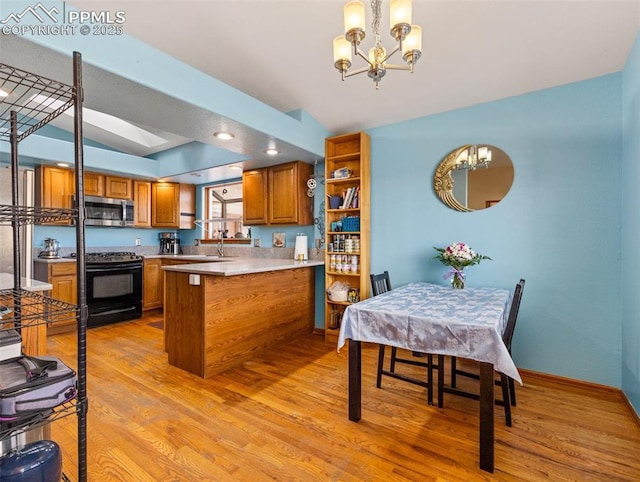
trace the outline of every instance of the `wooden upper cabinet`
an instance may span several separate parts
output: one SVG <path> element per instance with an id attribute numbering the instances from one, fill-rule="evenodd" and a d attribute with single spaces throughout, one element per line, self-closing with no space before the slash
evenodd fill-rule
<path id="1" fill-rule="evenodd" d="M 181 229 L 189 229 L 194 227 L 195 215 L 195 185 L 166 182 L 154 182 L 151 186 L 151 201 L 152 227 L 161 227 Z"/>
<path id="2" fill-rule="evenodd" d="M 268 172 L 267 168 L 243 171 L 243 224 L 248 225 L 262 225 L 267 224 L 267 203 L 268 181 Z"/>
<path id="3" fill-rule="evenodd" d="M 84 172 L 84 189 L 85 195 L 90 196 L 105 196 L 105 175 L 89 172 Z"/>
<path id="4" fill-rule="evenodd" d="M 74 180 L 73 171 L 65 169 L 42 165 L 36 171 L 36 181 L 38 188 L 36 191 L 36 204 L 40 207 L 68 209 L 72 207 L 72 196 L 74 192 Z"/>
<path id="5" fill-rule="evenodd" d="M 272 224 L 286 224 L 309 225 L 313 223 L 312 199 L 307 196 L 307 181 L 313 172 L 313 167 L 300 161 L 292 162 L 266 168 L 243 172 L 243 204 L 244 224 L 249 225 Z"/>
<path id="6" fill-rule="evenodd" d="M 134 211 L 134 227 L 151 227 L 151 181 L 145 181 L 133 180 L 133 187 Z"/>
<path id="7" fill-rule="evenodd" d="M 132 180 L 133 179 L 113 176 L 105 176 L 105 196 L 109 198 L 127 199 L 129 200 L 133 199 L 133 191 Z"/>
<path id="8" fill-rule="evenodd" d="M 306 183 L 313 171 L 313 166 L 297 161 L 269 168 L 268 220 L 270 224 L 295 224 L 304 225 L 313 224 L 313 215 L 310 200 L 306 193 L 308 189 Z"/>

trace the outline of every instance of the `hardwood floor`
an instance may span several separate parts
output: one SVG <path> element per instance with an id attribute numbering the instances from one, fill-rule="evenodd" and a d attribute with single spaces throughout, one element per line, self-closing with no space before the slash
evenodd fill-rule
<path id="1" fill-rule="evenodd" d="M 157 312 L 142 319 L 88 330 L 88 472 L 90 481 L 247 481 L 276 480 L 307 481 L 368 481 L 571 480 L 640 480 L 640 429 L 618 392 L 564 384 L 531 375 L 524 377 L 525 387 L 517 387 L 518 405 L 513 410 L 513 428 L 505 427 L 503 407 L 496 406 L 495 474 L 489 474 L 478 469 L 478 402 L 445 394 L 445 408 L 427 407 L 425 389 L 385 377 L 382 389 L 375 389 L 376 346 L 363 346 L 363 419 L 357 424 L 347 419 L 347 349 L 338 352 L 318 335 L 311 335 L 234 369 L 205 380 L 168 365 L 161 330 L 151 325 L 161 318 Z M 52 436 L 63 448 L 65 474 L 76 481 L 76 416 L 71 416 L 52 423 Z M 75 365 L 75 334 L 49 336 L 48 351 Z"/>

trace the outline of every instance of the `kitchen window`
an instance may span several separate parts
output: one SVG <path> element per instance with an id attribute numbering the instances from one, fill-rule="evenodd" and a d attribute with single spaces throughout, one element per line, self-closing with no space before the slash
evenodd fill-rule
<path id="1" fill-rule="evenodd" d="M 205 198 L 205 219 L 227 218 L 226 221 L 205 222 L 204 240 L 219 240 L 221 236 L 225 238 L 225 242 L 250 242 L 250 227 L 244 227 L 242 222 L 243 214 L 242 187 L 242 182 L 233 182 L 206 187 L 204 190 Z"/>

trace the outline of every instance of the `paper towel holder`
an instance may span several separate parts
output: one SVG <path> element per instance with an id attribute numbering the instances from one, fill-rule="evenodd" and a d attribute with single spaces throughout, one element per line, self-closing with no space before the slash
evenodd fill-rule
<path id="1" fill-rule="evenodd" d="M 297 234 L 295 239 L 294 258 L 296 260 L 308 260 L 308 240 L 306 235 L 301 234 Z"/>

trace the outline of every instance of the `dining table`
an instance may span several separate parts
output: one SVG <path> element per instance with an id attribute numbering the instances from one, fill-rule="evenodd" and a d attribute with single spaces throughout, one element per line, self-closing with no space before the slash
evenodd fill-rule
<path id="1" fill-rule="evenodd" d="M 494 471 L 494 370 L 503 373 L 522 384 L 522 380 L 507 348 L 502 339 L 502 334 L 507 321 L 513 294 L 509 289 L 489 287 L 467 287 L 463 289 L 427 282 L 414 282 L 347 306 L 343 314 L 338 341 L 338 351 L 349 341 L 348 347 L 349 383 L 348 406 L 349 420 L 356 422 L 361 419 L 362 377 L 362 341 L 387 345 L 423 353 L 454 356 L 478 361 L 480 366 L 479 446 L 479 464 L 481 469 L 490 472 Z"/>

